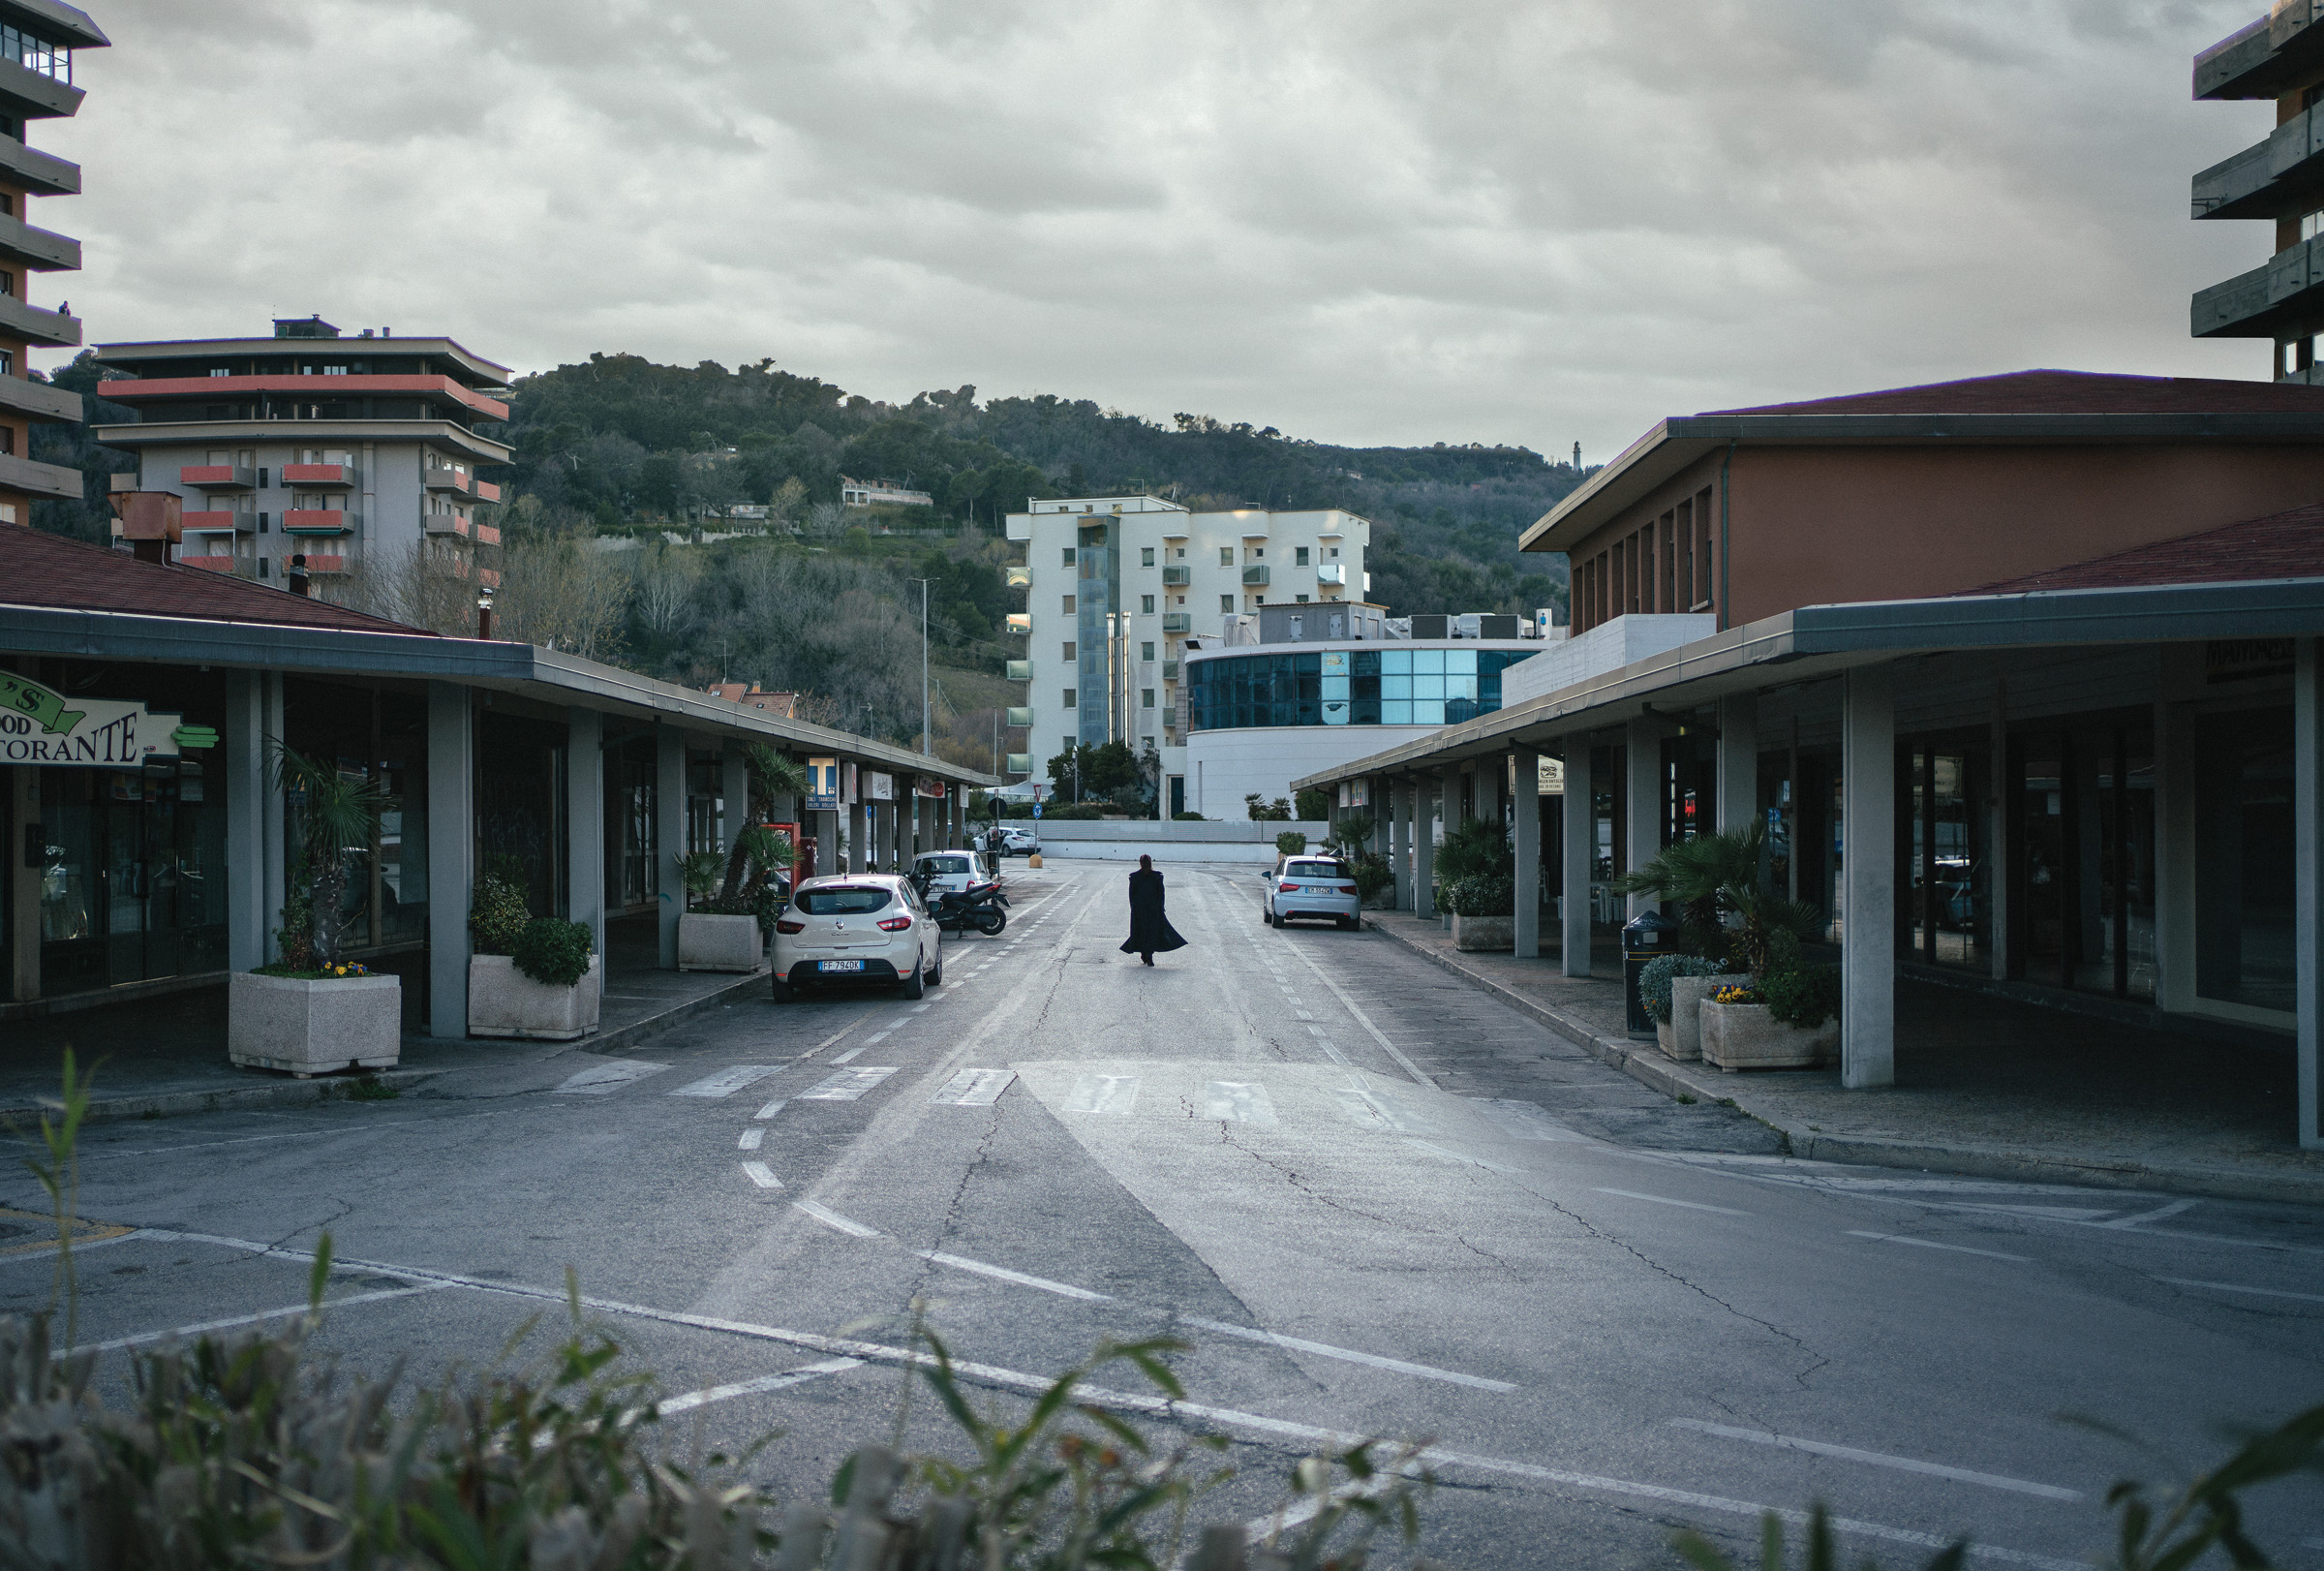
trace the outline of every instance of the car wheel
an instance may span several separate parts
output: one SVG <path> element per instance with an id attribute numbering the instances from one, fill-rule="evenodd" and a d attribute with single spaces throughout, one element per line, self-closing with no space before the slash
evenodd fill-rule
<path id="1" fill-rule="evenodd" d="M 794 998 L 794 991 L 781 974 L 778 973 L 772 979 L 772 1002 L 780 1004 L 792 1001 Z"/>
<path id="2" fill-rule="evenodd" d="M 1338 919 L 1338 925 L 1344 931 L 1356 931 L 1361 929 L 1361 923 L 1360 917 L 1343 917 Z"/>
<path id="3" fill-rule="evenodd" d="M 933 967 L 928 970 L 926 980 L 929 985 L 942 985 L 942 951 L 939 943 L 936 961 Z"/>
<path id="4" fill-rule="evenodd" d="M 901 997 L 909 1000 L 917 1000 L 923 996 L 925 985 L 924 970 L 916 961 L 915 970 L 900 986 Z"/>
<path id="5" fill-rule="evenodd" d="M 1285 926 L 1286 920 L 1281 912 L 1270 912 L 1269 919 L 1270 925 L 1277 930 L 1281 930 Z"/>

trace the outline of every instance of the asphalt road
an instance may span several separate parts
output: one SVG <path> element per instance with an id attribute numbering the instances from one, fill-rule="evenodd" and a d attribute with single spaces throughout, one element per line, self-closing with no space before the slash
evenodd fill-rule
<path id="1" fill-rule="evenodd" d="M 782 1493 L 820 1492 L 846 1452 L 905 1426 L 916 1447 L 953 1443 L 924 1397 L 898 1417 L 915 1307 L 1002 1406 L 1111 1336 L 1176 1335 L 1190 1405 L 1159 1428 L 1227 1435 L 1243 1475 L 1207 1504 L 1210 1520 L 1262 1516 L 1296 1458 L 1343 1434 L 1411 1435 L 1437 1446 L 1422 1549 L 1455 1565 L 1667 1565 L 1681 1525 L 1747 1546 L 1759 1509 L 1828 1501 L 1859 1556 L 1900 1567 L 1966 1532 L 1981 1564 L 2078 1565 L 2107 1541 L 2104 1490 L 2125 1473 L 2164 1482 L 2224 1455 L 2218 1425 L 2268 1423 L 2324 1399 L 2324 1217 L 2309 1210 L 1800 1163 L 1731 1108 L 1667 1102 L 1377 935 L 1264 927 L 1250 872 L 1171 870 L 1170 915 L 1191 944 L 1148 970 L 1115 949 L 1127 926 L 1122 867 L 1070 862 L 1024 874 L 1005 935 L 946 940 L 945 982 L 916 1005 L 882 994 L 734 1003 L 618 1055 L 514 1046 L 495 1064 L 386 1101 L 94 1126 L 84 1144 L 82 1214 L 142 1230 L 81 1253 L 83 1344 L 289 1310 L 303 1300 L 307 1249 L 327 1229 L 341 1262 L 322 1341 L 367 1368 L 407 1353 L 423 1379 L 452 1361 L 485 1364 L 528 1314 L 559 1321 L 568 1265 L 601 1319 L 682 1402 L 677 1438 L 730 1447 L 780 1430 L 754 1466 Z M 2285 1563 L 2324 1565 L 2324 1493 L 2298 1485 L 2254 1497 L 2253 1523 Z M 0 1256 L 0 1309 L 37 1309 L 49 1292 L 47 1260 Z M 39 1209 L 32 1183 L 0 1183 L 7 1205 Z M 2063 1419 L 2093 1416 L 2157 1448 Z"/>

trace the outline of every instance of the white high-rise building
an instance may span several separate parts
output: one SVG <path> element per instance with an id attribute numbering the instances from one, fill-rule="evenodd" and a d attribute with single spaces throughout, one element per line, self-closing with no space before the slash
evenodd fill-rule
<path id="1" fill-rule="evenodd" d="M 1024 637 L 1024 659 L 1010 662 L 1009 676 L 1026 684 L 1025 700 L 1008 718 L 1022 732 L 1022 750 L 1010 753 L 1009 771 L 1019 776 L 1039 774 L 1049 758 L 1071 747 L 1120 741 L 1142 754 L 1149 741 L 1161 755 L 1165 811 L 1186 767 L 1179 717 L 1181 661 L 1187 646 L 1216 647 L 1233 617 L 1253 615 L 1264 605 L 1336 604 L 1361 601 L 1368 586 L 1362 566 L 1371 524 L 1342 509 L 1194 511 L 1176 502 L 1139 495 L 1033 501 L 1006 518 L 1007 539 L 1024 546 L 1022 565 L 1009 570 L 1011 585 L 1026 590 L 1025 610 L 1010 617 L 1010 631 Z"/>

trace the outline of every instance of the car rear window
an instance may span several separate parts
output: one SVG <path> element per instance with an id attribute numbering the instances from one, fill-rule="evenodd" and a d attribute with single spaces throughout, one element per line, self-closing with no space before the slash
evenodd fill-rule
<path id="1" fill-rule="evenodd" d="M 1341 878 L 1353 877 L 1347 864 L 1338 861 L 1301 860 L 1287 864 L 1284 874 L 1285 878 Z"/>
<path id="2" fill-rule="evenodd" d="M 925 859 L 924 865 L 938 875 L 948 875 L 966 874 L 972 871 L 969 861 L 965 856 L 943 856 Z"/>
<path id="3" fill-rule="evenodd" d="M 795 901 L 800 910 L 810 915 L 837 915 L 870 913 L 885 908 L 892 898 L 889 890 L 875 886 L 831 886 L 801 891 Z"/>

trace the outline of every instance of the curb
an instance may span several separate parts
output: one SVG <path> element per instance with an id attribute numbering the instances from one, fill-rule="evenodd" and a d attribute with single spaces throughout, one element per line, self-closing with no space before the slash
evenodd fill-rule
<path id="1" fill-rule="evenodd" d="M 1652 1089 L 1674 1098 L 1685 1093 L 1701 1102 L 1728 1104 L 1782 1134 L 1792 1158 L 1943 1172 L 1966 1176 L 2181 1193 L 2205 1197 L 2313 1204 L 2324 1203 L 2324 1174 L 2252 1174 L 2213 1168 L 2148 1164 L 2130 1158 L 2082 1157 L 1997 1147 L 1914 1142 L 1825 1133 L 1752 1105 L 1743 1075 L 1705 1076 L 1665 1057 L 1653 1046 L 1601 1035 L 1575 1017 L 1529 998 L 1369 917 L 1366 926 L 1540 1022 L 1557 1035 Z"/>
<path id="2" fill-rule="evenodd" d="M 123 1096 L 91 1101 L 84 1119 L 85 1123 L 168 1117 L 219 1111 L 284 1108 L 352 1098 L 356 1087 L 369 1086 L 406 1090 L 428 1081 L 483 1065 L 446 1064 L 428 1067 L 322 1075 L 308 1080 L 283 1079 L 217 1090 Z M 768 973 L 763 968 L 713 992 L 629 1023 L 612 1032 L 567 1043 L 533 1044 L 495 1038 L 462 1038 L 459 1044 L 493 1048 L 551 1045 L 556 1051 L 539 1056 L 546 1058 L 570 1050 L 616 1054 L 686 1019 L 766 984 Z M 56 1112 L 56 1103 L 45 1101 L 0 1109 L 0 1128 L 18 1122 L 30 1126 L 45 1113 Z M 411 1038 L 437 1046 L 445 1039 Z"/>

